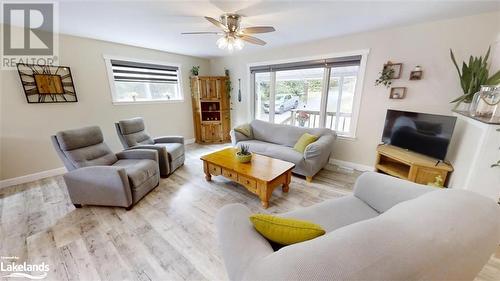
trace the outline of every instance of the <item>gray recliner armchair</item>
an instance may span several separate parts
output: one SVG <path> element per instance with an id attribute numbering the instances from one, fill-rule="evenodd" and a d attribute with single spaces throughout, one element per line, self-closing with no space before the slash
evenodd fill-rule
<path id="1" fill-rule="evenodd" d="M 161 177 L 167 177 L 177 169 L 184 164 L 185 156 L 184 141 L 184 137 L 180 136 L 167 136 L 152 138 L 146 133 L 143 118 L 139 117 L 135 118 L 118 121 L 115 125 L 117 133 L 122 144 L 125 149 L 152 149 L 158 151 L 160 173 Z"/>
<path id="2" fill-rule="evenodd" d="M 152 150 L 140 149 L 113 153 L 104 142 L 102 133 L 99 127 L 93 126 L 73 130 L 61 131 L 51 137 L 55 149 L 68 171 L 63 177 L 68 189 L 69 195 L 73 204 L 78 208 L 84 205 L 96 205 L 126 207 L 128 211 L 136 203 L 159 184 L 158 152 Z"/>

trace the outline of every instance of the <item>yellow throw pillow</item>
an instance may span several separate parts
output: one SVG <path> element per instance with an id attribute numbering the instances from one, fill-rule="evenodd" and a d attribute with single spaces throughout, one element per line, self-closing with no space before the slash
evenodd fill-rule
<path id="1" fill-rule="evenodd" d="M 325 231 L 318 225 L 307 221 L 290 218 L 286 218 L 263 214 L 254 214 L 250 216 L 250 220 L 259 233 L 269 240 L 282 245 L 288 245 L 301 242 L 312 239 L 325 234 Z"/>
<path id="2" fill-rule="evenodd" d="M 304 153 L 305 148 L 311 143 L 315 142 L 319 137 L 308 133 L 304 133 L 299 139 L 295 145 L 293 149 L 301 153 Z"/>
<path id="3" fill-rule="evenodd" d="M 239 126 L 233 129 L 235 130 L 235 131 L 240 133 L 246 136 L 247 137 L 252 138 L 253 136 L 253 132 L 251 127 L 250 124 L 244 124 Z"/>

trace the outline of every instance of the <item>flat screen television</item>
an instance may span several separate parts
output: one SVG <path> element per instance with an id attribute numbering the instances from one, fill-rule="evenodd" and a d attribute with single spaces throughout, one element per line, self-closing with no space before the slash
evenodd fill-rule
<path id="1" fill-rule="evenodd" d="M 456 117 L 394 110 L 388 110 L 387 112 L 382 139 L 383 143 L 388 144 L 419 153 L 441 160 L 445 159 L 450 141 L 455 127 Z"/>

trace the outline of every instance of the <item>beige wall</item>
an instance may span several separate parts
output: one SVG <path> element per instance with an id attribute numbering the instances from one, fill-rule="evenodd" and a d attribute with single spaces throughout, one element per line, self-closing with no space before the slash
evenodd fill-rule
<path id="1" fill-rule="evenodd" d="M 60 35 L 59 39 L 60 43 L 60 64 L 71 67 L 78 98 L 78 103 L 54 104 L 27 104 L 18 75 L 16 71 L 0 71 L 1 78 L 0 113 L 0 179 L 6 179 L 61 167 L 63 166 L 52 147 L 49 137 L 57 131 L 91 125 L 99 125 L 103 131 L 105 140 L 115 152 L 122 148 L 115 132 L 113 123 L 119 119 L 141 116 L 145 118 L 148 130 L 153 135 L 181 135 L 188 139 L 194 137 L 192 121 L 189 81 L 189 70 L 194 65 L 201 65 L 201 74 L 207 74 L 209 67 L 208 60 L 112 43 L 70 36 Z M 181 103 L 170 103 L 135 105 L 112 105 L 109 83 L 103 58 L 103 54 L 148 60 L 156 60 L 182 64 L 182 85 L 185 101 Z"/>
<path id="2" fill-rule="evenodd" d="M 235 93 L 233 93 L 234 112 L 239 113 L 232 118 L 235 124 L 251 121 L 250 96 L 248 92 L 248 63 L 278 60 L 365 49 L 370 49 L 364 81 L 359 119 L 357 129 L 357 138 L 353 140 L 339 140 L 334 147 L 334 158 L 355 163 L 372 166 L 375 159 L 375 149 L 381 137 L 386 110 L 390 108 L 450 115 L 452 106 L 449 102 L 461 93 L 456 72 L 450 60 L 449 48 L 453 48 L 457 58 L 461 61 L 470 55 L 483 55 L 488 47 L 494 44 L 500 34 L 500 13 L 497 12 L 468 17 L 427 23 L 322 40 L 276 49 L 266 50 L 246 55 L 235 55 L 211 60 L 211 74 L 222 74 L 225 67 L 232 72 L 232 83 L 237 87 L 237 79 L 242 78 L 243 103 L 234 101 Z M 377 87 L 373 84 L 386 60 L 404 63 L 402 78 L 394 81 L 393 86 L 404 86 L 408 88 L 407 98 L 399 101 L 388 99 L 389 90 L 381 86 Z M 408 81 L 409 73 L 415 65 L 422 65 L 424 72 L 422 81 Z"/>

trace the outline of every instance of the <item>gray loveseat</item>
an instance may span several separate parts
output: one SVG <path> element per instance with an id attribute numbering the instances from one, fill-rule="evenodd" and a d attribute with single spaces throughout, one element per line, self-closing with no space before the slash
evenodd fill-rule
<path id="1" fill-rule="evenodd" d="M 244 144 L 249 146 L 250 151 L 271 157 L 294 163 L 296 165 L 292 172 L 305 176 L 308 181 L 311 181 L 314 175 L 328 163 L 336 136 L 335 132 L 331 130 L 323 128 L 304 128 L 295 126 L 275 124 L 258 120 L 254 120 L 250 124 L 253 133 L 253 137 L 248 137 L 233 129 L 230 133 L 233 146 Z M 297 141 L 304 133 L 309 133 L 315 135 L 320 136 L 317 141 L 307 146 L 303 154 L 292 149 Z"/>
<path id="2" fill-rule="evenodd" d="M 431 188 L 384 175 L 370 172 L 360 176 L 356 183 L 353 195 L 329 200 L 312 206 L 287 213 L 281 216 L 309 220 L 323 226 L 327 233 L 318 238 L 284 247 L 275 252 L 269 242 L 256 231 L 249 220 L 250 210 L 242 204 L 233 204 L 223 207 L 217 215 L 216 222 L 219 243 L 230 280 L 473 280 L 498 246 L 500 235 L 500 207 L 493 200 L 465 190 Z"/>
<path id="3" fill-rule="evenodd" d="M 51 137 L 55 149 L 68 171 L 63 177 L 68 189 L 69 196 L 77 209 L 83 205 L 99 205 L 124 207 L 129 209 L 150 191 L 158 186 L 160 177 L 158 163 L 158 153 L 154 150 L 141 149 L 125 151 L 114 154 L 104 142 L 102 133 L 99 127 L 93 126 L 73 130 L 61 131 Z"/>

